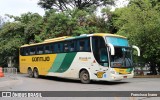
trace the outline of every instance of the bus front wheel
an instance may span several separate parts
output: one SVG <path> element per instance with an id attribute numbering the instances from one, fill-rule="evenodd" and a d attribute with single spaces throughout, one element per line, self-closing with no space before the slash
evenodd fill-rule
<path id="1" fill-rule="evenodd" d="M 37 68 L 34 68 L 33 72 L 34 78 L 38 78 L 39 77 L 39 73 Z"/>
<path id="2" fill-rule="evenodd" d="M 86 84 L 90 83 L 90 78 L 89 74 L 87 70 L 82 70 L 80 73 L 80 79 L 82 83 Z"/>
<path id="3" fill-rule="evenodd" d="M 31 68 L 28 68 L 28 74 L 31 79 L 33 77 L 33 73 Z"/>

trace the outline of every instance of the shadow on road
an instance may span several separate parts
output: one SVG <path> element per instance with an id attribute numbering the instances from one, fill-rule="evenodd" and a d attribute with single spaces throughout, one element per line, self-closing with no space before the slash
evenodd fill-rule
<path id="1" fill-rule="evenodd" d="M 81 80 L 75 80 L 63 78 L 56 77 L 50 76 L 41 76 L 38 78 L 42 79 L 51 80 L 59 82 L 63 82 L 72 83 L 76 83 L 79 84 L 77 83 L 82 84 L 80 81 Z M 93 84 L 100 85 L 112 85 L 125 84 L 129 83 L 130 82 L 116 81 L 112 82 L 106 81 L 91 81 L 91 83 L 89 84 L 95 85 Z"/>
<path id="2" fill-rule="evenodd" d="M 74 80 L 70 79 L 62 78 L 51 76 L 39 76 L 38 80 L 39 79 L 42 79 L 54 81 L 61 82 L 71 83 L 84 84 L 80 82 L 82 81 L 78 80 Z M 120 81 L 90 81 L 92 82 L 89 84 L 95 85 L 93 84 L 98 85 L 112 85 L 125 84 L 129 83 L 131 82 L 127 82 L 122 80 Z M 23 77 L 29 78 L 28 75 L 23 75 Z"/>
<path id="3" fill-rule="evenodd" d="M 130 82 L 117 81 L 113 82 L 105 81 L 93 81 L 92 84 L 101 85 L 113 85 L 126 84 Z"/>

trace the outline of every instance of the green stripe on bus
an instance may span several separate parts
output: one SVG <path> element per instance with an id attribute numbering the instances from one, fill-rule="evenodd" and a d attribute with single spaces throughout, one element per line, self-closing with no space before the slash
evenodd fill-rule
<path id="1" fill-rule="evenodd" d="M 134 68 L 129 68 L 125 71 L 127 72 L 131 72 L 133 69 Z"/>
<path id="2" fill-rule="evenodd" d="M 61 63 L 61 67 L 56 71 L 60 73 L 67 71 L 65 70 L 68 70 L 74 59 L 77 53 L 75 52 L 71 53 L 67 53 L 64 59 L 62 65 Z"/>
<path id="3" fill-rule="evenodd" d="M 57 54 L 56 58 L 53 64 L 52 65 L 51 70 L 50 68 L 49 72 L 56 72 L 61 66 L 64 59 L 66 55 L 66 53 L 61 53 L 63 54 Z"/>

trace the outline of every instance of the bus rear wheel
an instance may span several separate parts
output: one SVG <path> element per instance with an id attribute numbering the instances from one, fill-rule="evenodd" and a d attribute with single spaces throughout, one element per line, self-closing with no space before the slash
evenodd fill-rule
<path id="1" fill-rule="evenodd" d="M 87 70 L 82 70 L 80 73 L 80 79 L 82 83 L 86 84 L 90 83 L 90 78 L 89 74 Z"/>
<path id="2" fill-rule="evenodd" d="M 28 74 L 31 79 L 33 77 L 33 73 L 31 68 L 28 68 Z"/>
<path id="3" fill-rule="evenodd" d="M 39 77 L 39 73 L 37 68 L 34 68 L 33 72 L 34 78 L 38 78 Z"/>

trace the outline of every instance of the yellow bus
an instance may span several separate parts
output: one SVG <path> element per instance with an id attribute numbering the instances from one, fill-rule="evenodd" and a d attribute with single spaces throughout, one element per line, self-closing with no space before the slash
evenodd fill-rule
<path id="1" fill-rule="evenodd" d="M 118 35 L 113 34 L 101 33 L 96 33 L 94 34 L 84 34 L 79 36 L 73 37 L 66 36 L 50 39 L 48 39 L 40 43 L 29 44 L 23 45 L 20 48 L 20 56 L 19 54 L 20 60 L 20 72 L 23 73 L 28 73 L 29 77 L 33 77 L 38 78 L 39 75 L 52 76 L 60 77 L 64 78 L 73 79 L 77 79 L 81 80 L 82 83 L 90 83 L 91 80 L 106 81 L 110 81 L 119 80 L 127 78 L 132 78 L 134 74 L 133 72 L 132 49 L 133 48 L 135 48 L 138 52 L 138 56 L 140 56 L 140 51 L 138 47 L 136 46 L 130 46 L 126 37 Z"/>

